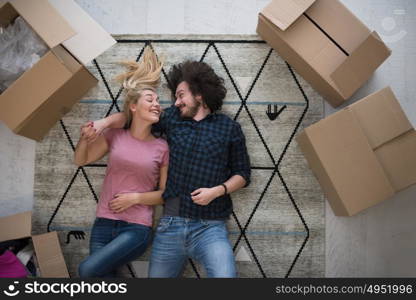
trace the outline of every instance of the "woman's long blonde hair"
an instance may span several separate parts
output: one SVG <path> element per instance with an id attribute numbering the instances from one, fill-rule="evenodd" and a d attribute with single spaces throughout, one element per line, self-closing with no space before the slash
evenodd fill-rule
<path id="1" fill-rule="evenodd" d="M 133 61 L 124 61 L 119 63 L 126 67 L 127 71 L 115 77 L 115 80 L 121 83 L 125 91 L 125 96 L 123 108 L 124 112 L 126 115 L 126 124 L 125 128 L 129 128 L 132 121 L 132 113 L 130 110 L 130 104 L 136 104 L 141 95 L 144 90 L 149 90 L 156 91 L 156 90 L 160 83 L 161 72 L 163 65 L 163 60 L 159 59 L 156 54 L 150 46 L 146 46 L 142 58 L 139 62 Z"/>

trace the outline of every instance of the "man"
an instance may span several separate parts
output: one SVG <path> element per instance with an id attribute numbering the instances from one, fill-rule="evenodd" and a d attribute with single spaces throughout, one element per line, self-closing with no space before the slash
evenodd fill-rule
<path id="1" fill-rule="evenodd" d="M 164 111 L 156 128 L 165 134 L 170 148 L 170 159 L 167 183 L 163 198 L 165 202 L 163 215 L 157 228 L 152 248 L 149 271 L 149 277 L 179 277 L 189 257 L 201 263 L 205 269 L 208 277 L 236 277 L 235 261 L 226 226 L 226 222 L 232 211 L 232 204 L 229 194 L 249 184 L 251 169 L 244 136 L 240 125 L 225 115 L 216 112 L 221 109 L 226 93 L 223 79 L 218 76 L 210 66 L 202 62 L 188 61 L 172 67 L 168 75 L 170 86 L 175 103 Z M 98 131 L 103 127 L 122 127 L 125 122 L 124 114 L 118 113 L 97 122 Z"/>

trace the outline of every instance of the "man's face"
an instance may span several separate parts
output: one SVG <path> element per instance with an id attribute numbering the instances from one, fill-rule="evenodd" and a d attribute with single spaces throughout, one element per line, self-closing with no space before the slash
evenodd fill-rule
<path id="1" fill-rule="evenodd" d="M 176 99 L 175 106 L 179 108 L 181 115 L 181 117 L 186 118 L 193 118 L 197 113 L 201 105 L 201 96 L 194 97 L 192 93 L 189 88 L 188 82 L 182 81 L 177 87 L 175 95 Z"/>

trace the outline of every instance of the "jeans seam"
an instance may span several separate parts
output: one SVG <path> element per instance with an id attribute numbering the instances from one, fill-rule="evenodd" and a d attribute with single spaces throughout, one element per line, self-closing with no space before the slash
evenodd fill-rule
<path id="1" fill-rule="evenodd" d="M 159 223 L 156 229 L 156 232 L 163 232 L 167 230 L 170 225 L 171 225 L 173 221 L 173 217 L 168 217 L 169 219 L 165 222 L 163 222 L 159 221 Z M 163 229 L 164 230 L 159 230 L 159 227 L 162 227 Z M 164 223 L 163 225 L 161 224 Z"/>

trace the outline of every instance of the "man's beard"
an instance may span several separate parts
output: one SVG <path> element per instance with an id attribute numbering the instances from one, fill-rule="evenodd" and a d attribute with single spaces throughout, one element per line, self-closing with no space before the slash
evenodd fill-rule
<path id="1" fill-rule="evenodd" d="M 186 111 L 185 113 L 181 112 L 181 117 L 186 118 L 193 118 L 197 114 L 198 110 L 201 105 L 201 103 L 197 101 L 196 100 L 193 106 L 185 106 Z"/>

